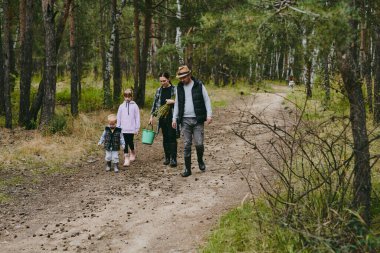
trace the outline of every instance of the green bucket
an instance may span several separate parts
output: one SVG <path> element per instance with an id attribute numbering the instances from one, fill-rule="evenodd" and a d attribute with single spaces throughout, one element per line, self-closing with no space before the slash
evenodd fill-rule
<path id="1" fill-rule="evenodd" d="M 145 144 L 152 145 L 154 140 L 155 134 L 155 132 L 153 130 L 153 125 L 151 124 L 149 124 L 151 127 L 150 131 L 149 129 L 143 129 L 142 132 L 142 143 Z"/>

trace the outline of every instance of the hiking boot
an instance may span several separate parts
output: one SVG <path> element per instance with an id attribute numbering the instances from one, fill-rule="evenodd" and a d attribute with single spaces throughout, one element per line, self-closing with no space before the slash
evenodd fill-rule
<path id="1" fill-rule="evenodd" d="M 183 177 L 187 177 L 191 175 L 192 174 L 191 171 L 191 157 L 187 157 L 183 158 L 185 159 L 185 166 L 183 174 L 182 172 L 181 175 Z"/>
<path id="2" fill-rule="evenodd" d="M 177 167 L 177 143 L 175 142 L 176 143 L 171 143 L 170 146 L 170 167 Z"/>
<path id="3" fill-rule="evenodd" d="M 106 166 L 106 170 L 107 172 L 111 170 L 111 161 L 107 161 L 106 163 L 107 165 Z"/>
<path id="4" fill-rule="evenodd" d="M 204 146 L 202 145 L 198 146 L 196 146 L 197 159 L 199 168 L 202 172 L 205 172 L 206 168 L 206 166 L 203 160 Z"/>
<path id="5" fill-rule="evenodd" d="M 119 172 L 118 165 L 118 163 L 114 163 L 114 172 L 117 173 Z"/>
<path id="6" fill-rule="evenodd" d="M 163 165 L 169 165 L 170 163 L 170 157 L 165 155 L 165 159 L 163 163 Z"/>
<path id="7" fill-rule="evenodd" d="M 163 165 L 169 165 L 170 161 L 170 149 L 168 144 L 166 143 L 164 143 L 163 146 L 165 155 L 165 159 L 163 163 Z"/>

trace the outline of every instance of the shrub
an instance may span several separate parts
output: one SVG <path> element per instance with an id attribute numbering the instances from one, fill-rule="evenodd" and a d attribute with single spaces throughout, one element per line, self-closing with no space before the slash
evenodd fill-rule
<path id="1" fill-rule="evenodd" d="M 61 114 L 56 114 L 51 121 L 47 129 L 48 133 L 51 134 L 61 133 L 62 134 L 67 134 L 68 132 L 68 128 L 67 119 L 65 115 Z"/>

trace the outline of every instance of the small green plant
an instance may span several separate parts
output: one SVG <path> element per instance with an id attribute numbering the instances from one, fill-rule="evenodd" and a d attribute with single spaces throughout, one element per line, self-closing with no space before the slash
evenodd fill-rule
<path id="1" fill-rule="evenodd" d="M 51 121 L 47 129 L 47 130 L 49 134 L 64 133 L 67 129 L 67 119 L 65 115 L 61 114 L 56 114 Z"/>
<path id="2" fill-rule="evenodd" d="M 103 107 L 103 93 L 102 89 L 99 89 L 95 87 L 89 87 L 87 88 L 82 90 L 82 94 L 79 103 L 79 111 L 82 112 L 89 112 L 102 109 Z"/>

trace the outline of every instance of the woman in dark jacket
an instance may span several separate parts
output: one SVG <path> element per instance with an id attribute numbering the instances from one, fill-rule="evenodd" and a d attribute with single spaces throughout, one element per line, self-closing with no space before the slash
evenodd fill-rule
<path id="1" fill-rule="evenodd" d="M 154 115 L 158 108 L 166 104 L 171 106 L 168 114 L 164 117 L 160 117 L 158 122 L 159 126 L 162 130 L 163 138 L 163 145 L 165 157 L 164 165 L 169 165 L 169 163 L 171 167 L 177 167 L 177 150 L 176 129 L 172 129 L 172 124 L 173 110 L 175 101 L 174 97 L 176 92 L 176 87 L 171 84 L 170 77 L 170 73 L 164 72 L 159 75 L 159 80 L 161 85 L 156 91 L 151 111 L 151 115 L 150 117 L 149 124 L 153 124 L 153 119 Z"/>

